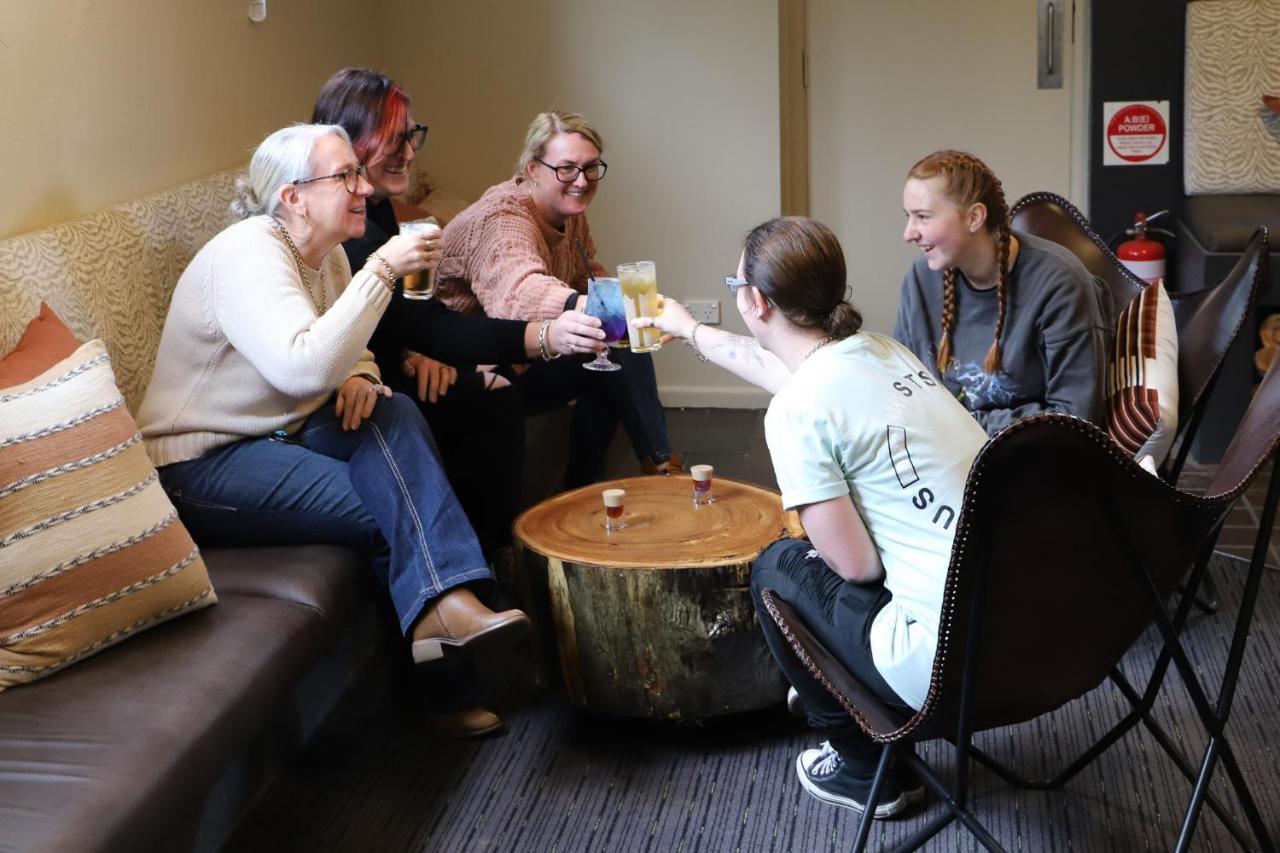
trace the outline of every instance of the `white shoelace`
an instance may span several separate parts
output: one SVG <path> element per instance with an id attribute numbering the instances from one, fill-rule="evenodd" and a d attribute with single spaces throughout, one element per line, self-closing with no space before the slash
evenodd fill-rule
<path id="1" fill-rule="evenodd" d="M 841 756 L 831 745 L 829 741 L 823 741 L 819 746 L 819 754 L 808 768 L 811 775 L 826 776 L 838 772 L 843 762 Z"/>

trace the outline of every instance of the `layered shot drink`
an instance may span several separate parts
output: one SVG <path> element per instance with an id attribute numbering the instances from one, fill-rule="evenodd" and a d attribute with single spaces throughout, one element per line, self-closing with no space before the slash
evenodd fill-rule
<path id="1" fill-rule="evenodd" d="M 633 352 L 650 352 L 660 349 L 661 330 L 654 328 L 637 329 L 631 324 L 637 317 L 653 317 L 659 313 L 655 264 L 650 260 L 619 264 L 618 275 L 621 284 L 628 327 L 630 348 Z"/>
<path id="2" fill-rule="evenodd" d="M 713 466 L 705 464 L 691 465 L 690 472 L 693 483 L 693 501 L 695 505 L 704 505 L 715 501 L 712 493 L 713 473 Z"/>
<path id="3" fill-rule="evenodd" d="M 605 528 L 608 533 L 622 528 L 626 526 L 622 519 L 626 492 L 622 489 L 605 489 L 602 494 L 605 511 Z"/>

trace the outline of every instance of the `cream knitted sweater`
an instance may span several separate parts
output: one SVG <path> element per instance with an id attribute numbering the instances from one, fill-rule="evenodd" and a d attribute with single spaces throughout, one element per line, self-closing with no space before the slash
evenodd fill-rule
<path id="1" fill-rule="evenodd" d="M 594 259 L 595 248 L 585 214 L 569 217 L 562 232 L 540 219 L 523 179 L 515 178 L 494 186 L 447 225 L 443 237 L 443 253 L 437 269 L 436 293 L 450 308 L 467 313 L 484 313 L 492 317 L 530 321 L 556 317 L 562 312 L 571 293 L 585 293 L 587 276 L 577 251 L 576 242 L 581 240 L 593 266 L 592 276 L 608 275 Z"/>
<path id="2" fill-rule="evenodd" d="M 264 215 L 232 224 L 206 244 L 187 267 L 175 288 L 161 338 L 152 377 L 137 418 L 149 455 L 157 466 L 194 459 L 211 450 L 243 438 L 268 435 L 280 429 L 293 432 L 352 374 L 380 375 L 365 345 L 392 295 L 374 274 L 362 271 L 353 278 L 341 244 L 327 254 L 320 270 L 308 270 L 312 293 L 307 293 L 289 248 Z M 321 316 L 316 303 L 329 306 Z"/>

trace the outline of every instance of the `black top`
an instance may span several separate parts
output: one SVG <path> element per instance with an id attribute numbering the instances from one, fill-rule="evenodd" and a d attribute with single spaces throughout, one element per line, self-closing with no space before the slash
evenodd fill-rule
<path id="1" fill-rule="evenodd" d="M 398 376 L 403 349 L 407 348 L 456 367 L 478 364 L 522 363 L 528 361 L 524 346 L 525 322 L 462 314 L 446 307 L 439 299 L 413 300 L 403 298 L 403 281 L 398 279 L 395 284 L 395 293 L 368 344 L 384 377 Z M 343 246 L 353 271 L 361 269 L 371 254 L 400 230 L 390 200 L 367 203 L 364 236 L 344 241 Z"/>

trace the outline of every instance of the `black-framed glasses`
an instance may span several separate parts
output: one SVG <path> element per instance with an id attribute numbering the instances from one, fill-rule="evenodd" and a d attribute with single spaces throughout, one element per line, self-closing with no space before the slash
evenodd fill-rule
<path id="1" fill-rule="evenodd" d="M 573 183 L 581 173 L 588 181 L 595 182 L 603 178 L 607 170 L 607 163 L 601 160 L 594 161 L 583 166 L 569 164 L 554 166 L 538 158 L 532 158 L 538 163 L 554 171 L 557 179 L 564 184 Z"/>
<path id="2" fill-rule="evenodd" d="M 726 276 L 724 280 L 725 285 L 728 289 L 732 298 L 736 298 L 739 288 L 749 285 L 745 278 L 734 276 Z"/>
<path id="3" fill-rule="evenodd" d="M 340 179 L 348 193 L 353 194 L 357 191 L 360 178 L 367 178 L 365 166 L 361 165 L 337 173 L 309 178 L 292 182 L 296 187 L 316 182 L 333 179 Z"/>
<path id="4" fill-rule="evenodd" d="M 401 144 L 407 144 L 415 151 L 420 150 L 424 144 L 428 131 L 428 125 L 420 123 L 414 123 L 406 132 L 400 136 L 400 140 Z"/>

